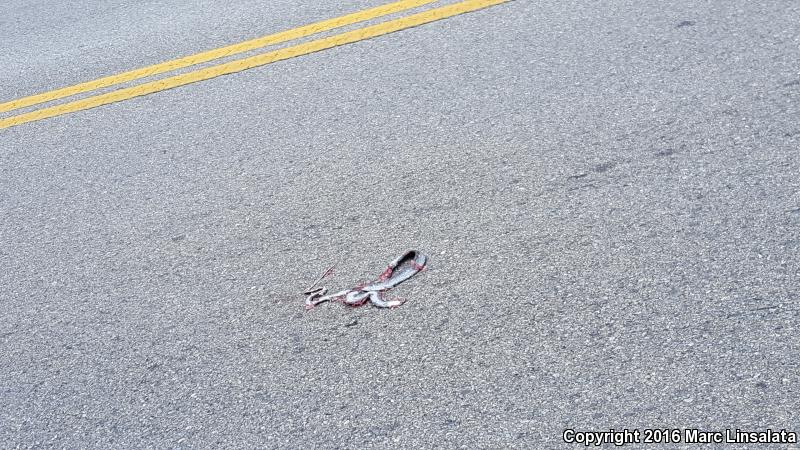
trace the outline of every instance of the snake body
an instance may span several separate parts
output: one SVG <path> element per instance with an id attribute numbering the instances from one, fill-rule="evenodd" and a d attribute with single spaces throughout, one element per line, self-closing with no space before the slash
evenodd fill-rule
<path id="1" fill-rule="evenodd" d="M 305 302 L 307 310 L 323 302 L 340 299 L 344 303 L 350 306 L 360 306 L 368 302 L 379 308 L 393 308 L 402 305 L 405 300 L 384 300 L 384 293 L 423 270 L 427 262 L 427 256 L 415 250 L 409 250 L 393 260 L 375 281 L 346 290 L 327 295 L 327 288 L 322 287 L 311 289 L 303 293 L 307 297 Z"/>

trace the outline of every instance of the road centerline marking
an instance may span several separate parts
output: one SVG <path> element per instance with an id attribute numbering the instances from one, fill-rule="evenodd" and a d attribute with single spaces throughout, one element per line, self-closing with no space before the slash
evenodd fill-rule
<path id="1" fill-rule="evenodd" d="M 396 2 L 325 20 L 253 39 L 148 66 L 117 74 L 108 76 L 66 87 L 24 97 L 6 102 L 0 104 L 0 113 L 6 112 L 55 100 L 159 74 L 174 71 L 209 61 L 250 51 L 265 47 L 298 39 L 326 31 L 404 11 L 432 3 L 438 0 L 402 0 Z"/>
<path id="2" fill-rule="evenodd" d="M 511 0 L 467 0 L 460 2 L 339 34 L 202 69 L 94 96 L 79 100 L 34 111 L 0 120 L 0 129 L 109 104 L 209 79 L 324 50 L 387 34 L 500 4 L 505 3 Z"/>

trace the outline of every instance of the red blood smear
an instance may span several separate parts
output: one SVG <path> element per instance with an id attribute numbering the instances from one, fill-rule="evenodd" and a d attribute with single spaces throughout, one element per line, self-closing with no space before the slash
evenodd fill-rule
<path id="1" fill-rule="evenodd" d="M 379 281 L 384 281 L 390 278 L 393 272 L 393 270 L 391 266 L 389 266 L 383 271 L 379 277 Z"/>

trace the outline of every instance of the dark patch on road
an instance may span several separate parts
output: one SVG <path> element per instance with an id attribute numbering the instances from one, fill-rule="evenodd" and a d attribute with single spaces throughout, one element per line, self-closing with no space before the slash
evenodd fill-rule
<path id="1" fill-rule="evenodd" d="M 582 185 L 573 187 L 568 189 L 569 192 L 582 189 L 590 189 L 597 188 L 597 185 L 593 183 L 587 183 Z"/>
<path id="2" fill-rule="evenodd" d="M 617 162 L 611 161 L 594 166 L 592 169 L 595 173 L 602 173 L 612 169 L 617 166 Z"/>
<path id="3" fill-rule="evenodd" d="M 657 158 L 658 157 L 665 157 L 670 156 L 677 153 L 677 151 L 673 148 L 669 148 L 667 149 L 661 150 L 656 153 Z"/>
<path id="4" fill-rule="evenodd" d="M 9 331 L 11 332 L 7 332 L 0 334 L 0 338 L 5 338 L 10 336 L 16 334 L 16 331 Z"/>
<path id="5" fill-rule="evenodd" d="M 795 80 L 782 84 L 783 87 L 787 87 L 796 86 L 800 85 L 800 79 L 796 79 L 798 80 Z"/>
<path id="6" fill-rule="evenodd" d="M 298 335 L 294 335 L 291 337 L 292 345 L 291 352 L 294 354 L 300 354 L 307 350 L 307 348 L 304 343 L 304 340 Z M 327 340 L 326 338 L 322 338 L 323 342 Z"/>
<path id="7" fill-rule="evenodd" d="M 444 329 L 447 324 L 448 324 L 449 320 L 448 318 L 443 318 L 438 325 L 437 325 L 432 328 L 436 331 L 440 331 Z"/>
<path id="8" fill-rule="evenodd" d="M 771 306 L 766 306 L 755 308 L 749 309 L 745 311 L 741 311 L 728 314 L 725 318 L 731 318 L 739 316 L 749 315 L 750 313 L 773 312 L 780 311 L 781 307 L 780 305 L 769 305 Z"/>
<path id="9" fill-rule="evenodd" d="M 375 437 L 387 437 L 391 435 L 395 431 L 399 428 L 400 424 L 396 421 L 391 423 L 383 425 L 384 426 L 378 425 L 379 426 L 370 427 L 368 430 L 371 435 Z"/>
<path id="10" fill-rule="evenodd" d="M 694 21 L 684 20 L 677 24 L 676 28 L 680 28 L 694 26 L 695 24 L 695 22 Z"/>
<path id="11" fill-rule="evenodd" d="M 447 201 L 437 204 L 421 205 L 417 205 L 413 207 L 412 212 L 417 216 L 423 216 L 431 214 L 436 212 L 440 212 L 450 210 L 454 210 L 458 209 L 459 205 L 458 201 L 455 199 L 451 199 Z"/>

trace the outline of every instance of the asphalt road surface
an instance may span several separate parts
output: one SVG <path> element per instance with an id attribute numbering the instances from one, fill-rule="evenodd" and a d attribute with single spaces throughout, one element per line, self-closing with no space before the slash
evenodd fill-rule
<path id="1" fill-rule="evenodd" d="M 518 0 L 430 24 L 138 98 L 0 130 L 0 446 L 7 448 L 244 448 L 584 448 L 562 442 L 563 430 L 678 428 L 800 431 L 800 3 L 790 0 L 743 1 Z M 379 0 L 256 1 L 6 0 L 0 6 L 0 101 L 11 100 L 379 5 Z M 395 290 L 409 302 L 394 311 L 326 304 L 306 312 L 298 293 L 334 262 L 333 290 L 373 277 L 407 247 L 430 254 L 430 269 Z M 646 448 L 700 448 L 683 443 Z M 797 448 L 790 443 L 758 448 Z"/>

